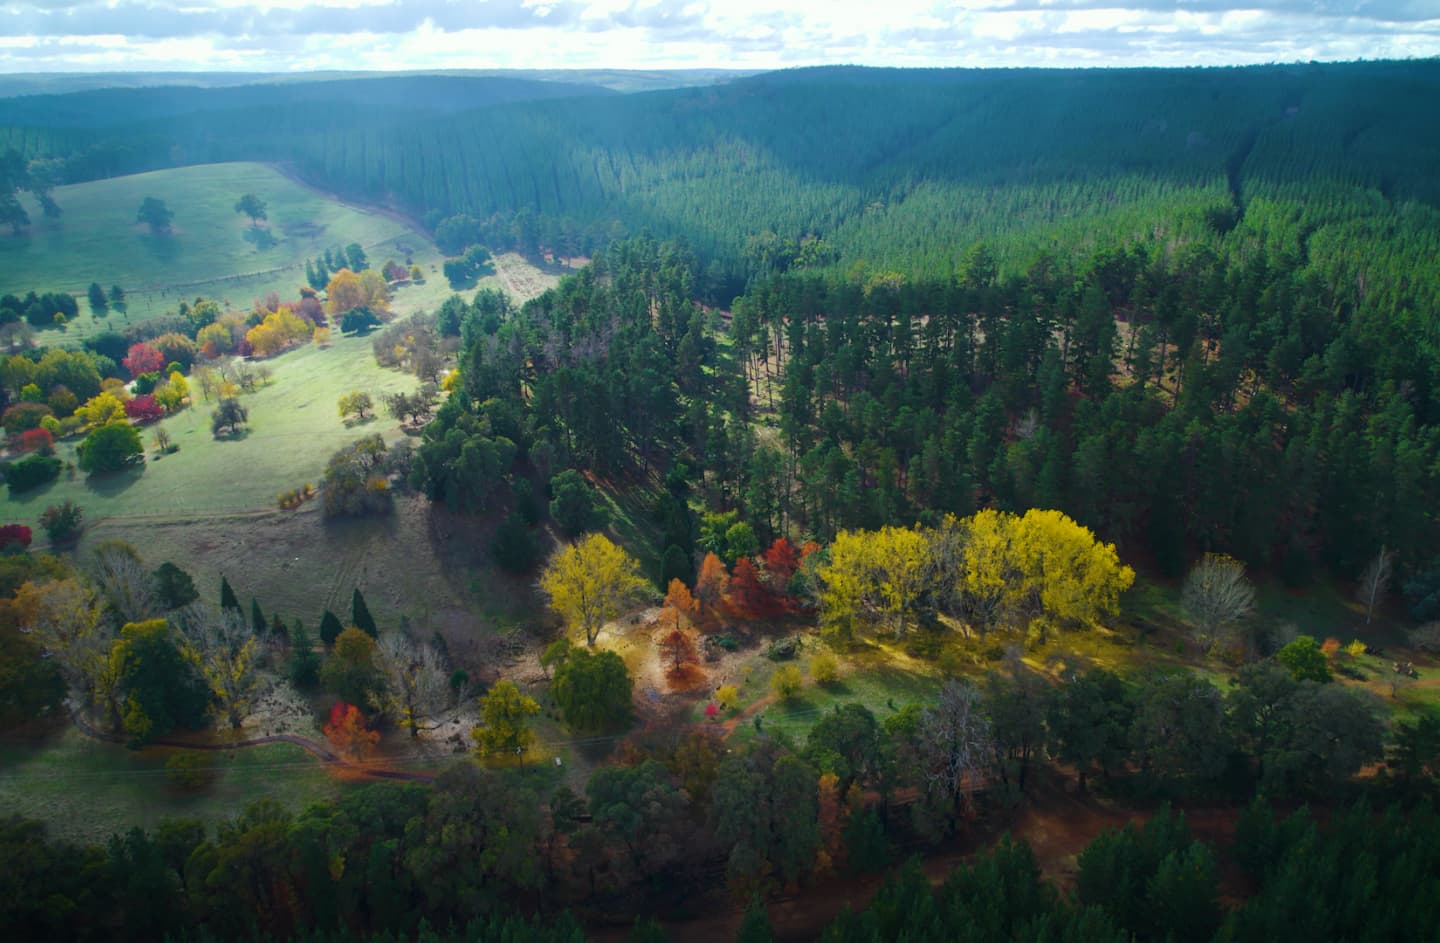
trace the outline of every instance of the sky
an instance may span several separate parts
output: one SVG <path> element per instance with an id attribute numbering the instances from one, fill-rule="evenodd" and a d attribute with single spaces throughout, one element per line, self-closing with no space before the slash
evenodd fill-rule
<path id="1" fill-rule="evenodd" d="M 788 0 L 0 0 L 0 72 L 382 70 L 544 68 L 714 68 L 765 69 L 833 63 L 903 66 L 1120 66 L 1201 65 L 1440 56 L 1440 0 Z"/>

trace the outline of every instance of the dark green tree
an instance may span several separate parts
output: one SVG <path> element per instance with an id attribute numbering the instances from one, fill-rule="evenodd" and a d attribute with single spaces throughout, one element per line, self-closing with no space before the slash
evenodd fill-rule
<path id="1" fill-rule="evenodd" d="M 357 586 L 352 592 L 352 620 L 351 624 L 360 629 L 373 638 L 378 638 L 378 629 L 361 592 Z"/>
<path id="2" fill-rule="evenodd" d="M 322 643 L 328 648 L 333 646 L 335 641 L 345 627 L 334 613 L 326 609 L 321 617 L 319 633 Z"/>
<path id="3" fill-rule="evenodd" d="M 136 222 L 147 224 L 153 234 L 169 232 L 174 215 L 162 200 L 148 195 L 144 199 L 137 212 Z"/>
<path id="4" fill-rule="evenodd" d="M 198 599 L 199 595 L 189 574 L 184 570 L 172 562 L 166 561 L 155 570 L 151 577 L 152 590 L 157 601 L 166 609 L 177 609 Z M 222 581 L 222 597 L 224 593 Z"/>
<path id="5" fill-rule="evenodd" d="M 121 420 L 109 423 L 91 432 L 78 448 L 80 468 L 88 473 L 95 474 L 117 471 L 143 458 L 144 449 L 138 432 L 129 422 Z"/>
<path id="6" fill-rule="evenodd" d="M 632 681 L 624 662 L 616 653 L 609 651 L 593 653 L 587 648 L 572 646 L 563 660 L 554 668 L 550 694 L 561 710 L 567 724 L 578 731 L 592 731 L 618 727 L 630 718 Z"/>
<path id="7" fill-rule="evenodd" d="M 237 613 L 242 612 L 240 604 L 236 595 L 228 582 L 228 578 L 222 575 L 222 579 L 220 591 L 220 605 L 222 609 L 232 610 Z"/>

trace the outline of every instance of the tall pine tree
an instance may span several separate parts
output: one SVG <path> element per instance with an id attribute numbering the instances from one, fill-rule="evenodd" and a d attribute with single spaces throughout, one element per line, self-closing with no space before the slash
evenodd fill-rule
<path id="1" fill-rule="evenodd" d="M 375 622 L 369 611 L 361 591 L 356 586 L 352 596 L 352 625 L 360 629 L 373 638 L 378 638 L 378 630 Z"/>

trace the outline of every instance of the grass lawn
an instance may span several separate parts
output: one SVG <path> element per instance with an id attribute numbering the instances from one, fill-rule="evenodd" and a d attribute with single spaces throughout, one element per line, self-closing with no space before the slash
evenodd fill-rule
<path id="1" fill-rule="evenodd" d="M 211 437 L 210 418 L 215 408 L 192 390 L 196 404 L 158 423 L 180 450 L 126 472 L 90 477 L 76 470 L 76 476 L 6 499 L 10 519 L 33 525 L 46 506 L 71 499 L 84 508 L 87 522 L 132 519 L 166 521 L 214 518 L 219 515 L 275 509 L 279 491 L 319 483 L 331 453 L 366 434 L 381 433 L 389 443 L 401 438 L 399 423 L 385 414 L 381 405 L 384 394 L 413 390 L 419 384 L 413 376 L 380 367 L 373 358 L 370 337 L 340 337 L 327 349 L 310 344 L 264 363 L 274 370 L 274 381 L 240 400 L 249 411 L 249 429 L 241 438 L 218 441 Z M 370 392 L 380 414 L 364 423 L 347 425 L 339 416 L 336 400 L 351 389 Z M 74 462 L 77 438 L 60 443 L 56 454 Z M 148 447 L 157 427 L 142 428 L 142 440 Z"/>
<path id="2" fill-rule="evenodd" d="M 194 817 L 213 824 L 238 815 L 246 803 L 269 796 L 295 811 L 315 801 L 332 798 L 345 786 L 323 768 L 321 762 L 295 745 L 279 744 L 204 754 L 214 760 L 214 780 L 208 788 L 190 794 L 173 791 L 168 782 L 164 762 L 177 751 L 165 747 L 135 752 L 118 745 L 94 741 L 69 727 L 40 742 L 0 741 L 0 804 L 7 813 L 47 821 L 53 834 L 73 840 L 102 841 L 112 833 L 136 826 L 150 828 L 165 818 Z"/>
<path id="3" fill-rule="evenodd" d="M 186 167 L 58 187 L 53 194 L 64 213 L 59 219 L 46 219 L 28 195 L 22 197 L 33 224 L 19 235 L 0 234 L 0 292 L 69 291 L 83 298 L 89 283 L 118 284 L 127 292 L 129 320 L 141 320 L 174 308 L 179 300 L 205 295 L 248 306 L 252 298 L 273 290 L 290 297 L 305 280 L 304 259 L 320 256 L 326 248 L 360 243 L 376 265 L 390 258 L 403 259 L 407 245 L 423 267 L 433 262 L 434 247 L 400 220 L 377 211 L 344 204 L 293 181 L 274 168 L 255 163 L 228 163 Z M 136 210 L 147 195 L 162 199 L 174 214 L 171 234 L 154 234 L 136 220 Z M 249 218 L 233 211 L 236 200 L 249 192 L 267 202 L 269 219 L 259 231 L 252 231 Z M 70 333 L 85 332 L 88 317 Z M 111 313 L 111 320 L 123 323 L 123 316 Z"/>

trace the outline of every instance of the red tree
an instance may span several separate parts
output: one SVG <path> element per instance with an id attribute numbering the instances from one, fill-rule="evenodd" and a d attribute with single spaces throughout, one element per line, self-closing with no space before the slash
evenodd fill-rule
<path id="1" fill-rule="evenodd" d="M 748 557 L 741 557 L 736 564 L 730 578 L 728 598 L 732 609 L 738 615 L 748 618 L 758 618 L 774 614 L 778 608 L 776 598 L 760 581 L 757 569 Z"/>
<path id="2" fill-rule="evenodd" d="M 323 727 L 325 736 L 341 755 L 354 759 L 361 759 L 378 744 L 380 737 L 379 731 L 369 731 L 364 717 L 355 706 L 338 700 L 331 709 L 328 722 Z"/>
<path id="3" fill-rule="evenodd" d="M 785 537 L 778 537 L 763 554 L 763 559 L 767 582 L 775 592 L 786 592 L 789 584 L 800 565 L 799 549 Z"/>
<path id="4" fill-rule="evenodd" d="M 669 671 L 673 674 L 680 674 L 685 670 L 686 666 L 697 662 L 698 658 L 695 645 L 687 634 L 677 629 L 670 632 L 663 636 L 660 642 L 660 649 L 665 659 L 669 664 Z"/>
<path id="5" fill-rule="evenodd" d="M 134 377 L 147 373 L 159 371 L 165 364 L 165 359 L 163 353 L 151 344 L 142 342 L 132 345 L 122 363 L 126 370 Z"/>
<path id="6" fill-rule="evenodd" d="M 23 432 L 20 437 L 19 446 L 20 451 L 25 452 L 41 451 L 47 453 L 53 452 L 54 442 L 54 436 L 50 431 L 42 428 L 35 428 Z"/>
<path id="7" fill-rule="evenodd" d="M 163 417 L 164 410 L 153 395 L 146 394 L 132 398 L 124 403 L 125 412 L 128 418 L 137 423 L 156 421 Z"/>

